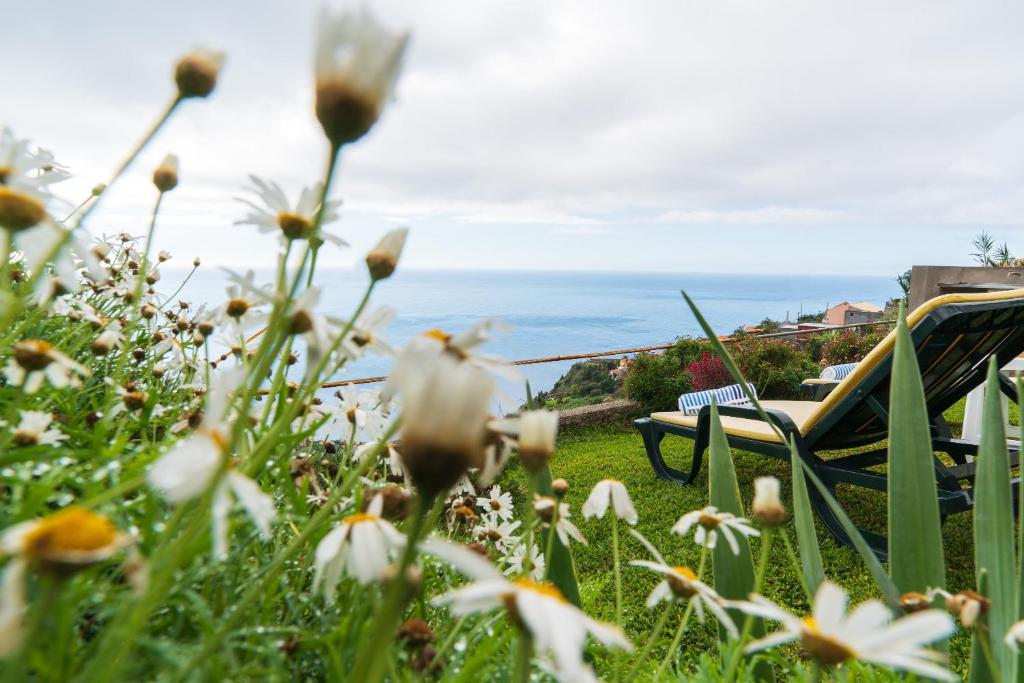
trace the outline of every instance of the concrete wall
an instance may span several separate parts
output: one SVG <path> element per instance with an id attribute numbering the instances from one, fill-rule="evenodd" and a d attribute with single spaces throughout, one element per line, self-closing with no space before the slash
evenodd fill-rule
<path id="1" fill-rule="evenodd" d="M 966 287 L 962 285 L 977 285 L 988 284 L 993 285 L 993 289 L 1024 287 L 1024 268 L 963 267 L 957 266 L 913 266 L 912 271 L 909 309 L 912 310 L 931 298 L 944 294 L 967 291 L 985 291 L 974 287 Z"/>

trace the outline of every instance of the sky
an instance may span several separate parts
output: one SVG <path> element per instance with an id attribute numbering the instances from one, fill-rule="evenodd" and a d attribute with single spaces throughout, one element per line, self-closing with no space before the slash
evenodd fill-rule
<path id="1" fill-rule="evenodd" d="M 389 228 L 406 224 L 412 231 L 402 265 L 414 268 L 893 274 L 916 264 L 967 264 L 972 236 L 984 229 L 1024 253 L 1024 2 L 888 2 L 824 3 L 816 0 L 614 1 L 375 2 L 370 5 L 387 26 L 411 31 L 412 39 L 394 100 L 368 136 L 345 151 L 332 196 L 344 201 L 341 220 L 332 227 L 352 248 L 323 250 L 323 264 L 352 265 Z M 156 242 L 184 265 L 197 255 L 210 264 L 267 266 L 274 262 L 275 239 L 233 222 L 245 214 L 238 202 L 250 173 L 279 182 L 292 197 L 322 176 L 326 144 L 313 114 L 313 38 L 319 2 L 268 0 L 86 3 L 57 0 L 22 4 L 0 24 L 6 66 L 0 71 L 0 123 L 50 150 L 77 175 L 59 188 L 75 204 L 108 175 L 173 95 L 172 64 L 195 44 L 222 49 L 229 55 L 217 90 L 208 100 L 187 101 L 88 222 L 93 232 L 143 232 L 157 194 L 148 179 L 165 152 L 179 154 L 181 183 L 162 203 Z"/>

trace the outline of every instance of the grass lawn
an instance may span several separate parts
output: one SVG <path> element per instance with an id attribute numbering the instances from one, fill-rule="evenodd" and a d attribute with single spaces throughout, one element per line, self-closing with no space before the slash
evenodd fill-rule
<path id="1" fill-rule="evenodd" d="M 627 485 L 639 513 L 638 529 L 658 548 L 670 563 L 697 567 L 700 552 L 691 539 L 671 535 L 669 529 L 683 513 L 707 505 L 707 462 L 698 483 L 684 486 L 657 479 L 648 462 L 639 434 L 630 427 L 616 426 L 564 432 L 552 464 L 554 475 L 568 480 L 572 487 L 567 497 L 576 521 L 591 544 L 573 548 L 586 609 L 598 618 L 611 619 L 614 615 L 614 585 L 609 520 L 583 520 L 579 510 L 593 485 L 605 477 L 614 477 Z M 827 575 L 850 591 L 853 603 L 879 595 L 866 568 L 854 550 L 839 546 L 819 522 L 818 535 Z M 947 519 L 944 532 L 949 591 L 974 587 L 972 522 L 969 513 Z M 624 625 L 634 642 L 643 644 L 659 613 L 645 608 L 645 599 L 658 580 L 650 571 L 626 566 L 623 571 Z M 803 611 L 808 606 L 782 544 L 776 540 L 763 593 L 784 605 Z M 753 479 L 770 474 L 783 481 L 783 501 L 791 501 L 789 464 L 778 460 L 739 451 L 733 453 L 741 494 L 748 505 L 752 497 Z M 886 514 L 886 497 L 879 492 L 839 488 L 839 499 L 857 525 L 884 530 Z M 716 651 L 713 629 L 697 626 L 685 638 L 683 668 L 694 666 L 701 651 Z M 669 435 L 663 443 L 663 451 L 670 461 L 689 462 L 693 442 Z M 647 551 L 629 533 L 620 533 L 623 561 L 649 558 Z M 963 668 L 968 654 L 969 641 L 961 635 L 953 642 L 953 667 Z M 946 414 L 956 430 L 962 418 L 962 403 Z M 670 640 L 675 624 L 670 624 L 660 646 L 662 655 Z M 521 471 L 516 470 L 509 483 L 522 489 Z M 1016 410 L 1010 419 L 1016 421 Z"/>

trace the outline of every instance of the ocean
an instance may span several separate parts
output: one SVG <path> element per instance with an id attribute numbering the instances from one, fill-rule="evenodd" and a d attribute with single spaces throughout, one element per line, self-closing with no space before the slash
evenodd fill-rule
<path id="1" fill-rule="evenodd" d="M 422 331 L 436 328 L 455 333 L 484 318 L 494 318 L 506 324 L 509 330 L 496 336 L 485 351 L 511 360 L 595 352 L 669 343 L 679 336 L 700 335 L 699 327 L 679 291 L 684 290 L 694 299 L 714 330 L 727 335 L 740 325 L 757 323 L 766 317 L 779 319 L 822 310 L 841 301 L 867 301 L 881 305 L 900 292 L 893 278 L 855 276 L 583 272 L 453 271 L 401 270 L 378 286 L 372 304 L 387 304 L 398 310 L 398 317 L 384 336 L 398 347 Z M 366 284 L 365 272 L 361 269 L 319 269 L 317 280 L 323 290 L 321 305 L 323 310 L 343 317 L 353 309 Z M 224 301 L 225 272 L 203 265 L 179 296 L 195 303 L 218 305 Z M 574 361 L 563 361 L 523 367 L 523 373 L 534 391 L 548 390 Z M 387 375 L 389 363 L 378 356 L 360 360 L 337 379 Z M 514 409 L 525 395 L 525 386 L 505 384 L 501 410 Z M 160 289 L 169 293 L 180 282 L 181 272 L 166 271 Z M 271 280 L 271 272 L 256 272 L 262 283 Z"/>

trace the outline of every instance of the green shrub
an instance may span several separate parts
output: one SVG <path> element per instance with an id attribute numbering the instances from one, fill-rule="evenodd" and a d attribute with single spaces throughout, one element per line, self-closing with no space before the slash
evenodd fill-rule
<path id="1" fill-rule="evenodd" d="M 844 364 L 858 361 L 862 358 L 861 349 L 861 337 L 857 332 L 847 331 L 835 335 L 831 340 L 824 343 L 821 352 L 821 361 L 825 366 Z"/>
<path id="2" fill-rule="evenodd" d="M 805 378 L 817 376 L 820 371 L 818 364 L 814 362 L 806 351 L 789 342 L 777 339 L 746 338 L 738 340 L 730 346 L 730 350 L 745 377 L 756 386 L 759 397 L 770 399 L 800 399 L 800 384 Z"/>
<path id="3" fill-rule="evenodd" d="M 678 356 L 670 353 L 663 354 L 640 354 L 634 358 L 629 367 L 629 371 L 625 378 L 624 385 L 627 397 L 636 402 L 647 412 L 675 409 L 679 396 L 692 390 L 691 380 L 679 365 Z"/>

